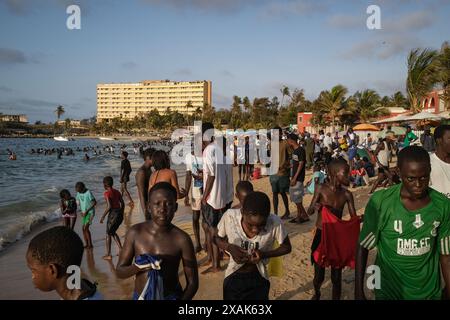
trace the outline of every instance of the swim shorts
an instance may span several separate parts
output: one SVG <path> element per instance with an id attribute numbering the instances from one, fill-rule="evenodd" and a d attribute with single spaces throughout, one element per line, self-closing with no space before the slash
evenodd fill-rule
<path id="1" fill-rule="evenodd" d="M 116 232 L 123 220 L 123 210 L 121 209 L 111 209 L 111 211 L 108 216 L 107 224 L 106 228 L 106 232 L 108 235 L 112 235 L 116 233 Z"/>

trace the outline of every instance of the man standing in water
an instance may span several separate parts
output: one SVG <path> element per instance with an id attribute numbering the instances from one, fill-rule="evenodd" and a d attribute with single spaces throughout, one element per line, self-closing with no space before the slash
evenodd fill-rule
<path id="1" fill-rule="evenodd" d="M 128 156 L 128 152 L 124 151 L 122 151 L 121 156 L 122 160 L 121 165 L 121 171 L 120 178 L 121 188 L 121 192 L 122 196 L 126 195 L 128 197 L 130 206 L 134 206 L 134 203 L 128 190 L 127 189 L 127 184 L 129 181 L 129 177 L 132 171 L 130 162 L 127 158 Z"/>
<path id="2" fill-rule="evenodd" d="M 147 209 L 148 195 L 149 183 L 150 177 L 152 173 L 152 156 L 155 150 L 156 149 L 150 148 L 146 148 L 143 152 L 144 163 L 137 171 L 135 176 L 137 189 L 138 189 L 138 194 L 140 202 L 140 206 L 143 214 L 146 216 Z"/>

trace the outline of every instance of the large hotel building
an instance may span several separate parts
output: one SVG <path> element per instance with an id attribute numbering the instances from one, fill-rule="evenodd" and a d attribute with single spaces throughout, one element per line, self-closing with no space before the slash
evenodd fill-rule
<path id="1" fill-rule="evenodd" d="M 171 111 L 177 111 L 184 114 L 192 114 L 198 107 L 203 108 L 205 103 L 211 105 L 211 96 L 212 94 L 211 81 L 193 81 L 179 82 L 167 80 L 148 80 L 135 83 L 119 83 L 97 84 L 97 122 L 106 121 L 115 118 L 125 118 L 132 119 L 136 116 L 140 116 L 155 109 L 161 114 L 165 112 L 169 106 Z M 192 107 L 187 107 L 190 100 Z"/>

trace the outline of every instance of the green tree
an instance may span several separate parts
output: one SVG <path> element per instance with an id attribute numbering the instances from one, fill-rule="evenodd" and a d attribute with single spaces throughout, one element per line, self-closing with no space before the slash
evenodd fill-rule
<path id="1" fill-rule="evenodd" d="M 311 104 L 310 108 L 313 115 L 310 121 L 314 126 L 318 126 L 321 127 L 325 126 L 329 123 L 326 118 L 326 114 L 319 100 L 319 98 L 316 98 Z"/>
<path id="2" fill-rule="evenodd" d="M 64 125 L 66 134 L 69 134 L 70 133 L 71 125 L 71 121 L 68 117 L 67 119 L 66 117 Z"/>
<path id="3" fill-rule="evenodd" d="M 403 94 L 403 93 L 399 91 L 397 92 L 391 96 L 391 106 L 393 107 L 397 107 L 407 109 L 411 108 L 410 107 L 408 100 Z"/>
<path id="4" fill-rule="evenodd" d="M 54 111 L 57 117 L 57 121 L 59 121 L 61 116 L 65 113 L 64 107 L 61 105 L 59 105 Z M 54 134 L 55 136 L 58 129 L 58 125 L 56 121 L 53 127 L 54 127 Z"/>
<path id="5" fill-rule="evenodd" d="M 421 112 L 421 107 L 420 102 L 432 89 L 438 80 L 438 53 L 436 50 L 426 49 L 414 49 L 409 54 L 407 62 L 408 68 L 406 86 L 411 111 L 414 113 Z"/>
<path id="6" fill-rule="evenodd" d="M 288 125 L 297 123 L 297 117 L 299 112 L 311 112 L 311 102 L 306 99 L 304 95 L 304 89 L 295 89 L 291 96 L 290 95 L 291 100 L 287 107 L 281 107 L 279 114 L 280 114 L 279 121 L 283 126 L 288 126 Z"/>
<path id="7" fill-rule="evenodd" d="M 445 105 L 445 109 L 448 110 L 450 109 L 450 47 L 448 42 L 444 42 L 441 47 L 441 49 L 438 60 L 439 76 L 439 81 L 444 91 L 443 97 Z"/>
<path id="8" fill-rule="evenodd" d="M 61 105 L 60 105 L 54 110 L 56 111 L 54 111 L 57 117 L 58 122 L 59 121 L 61 116 L 65 113 L 65 110 L 63 106 Z"/>
<path id="9" fill-rule="evenodd" d="M 122 121 L 121 117 L 116 117 L 112 119 L 110 123 L 110 128 L 112 132 L 119 132 L 122 128 Z"/>
<path id="10" fill-rule="evenodd" d="M 243 123 L 241 106 L 242 102 L 241 98 L 237 96 L 233 96 L 233 103 L 231 107 L 231 111 L 230 126 L 235 130 L 242 127 Z"/>
<path id="11" fill-rule="evenodd" d="M 186 110 L 185 114 L 189 114 L 190 112 L 194 110 L 194 107 L 191 101 L 189 100 L 186 105 Z"/>
<path id="12" fill-rule="evenodd" d="M 335 122 L 340 113 L 342 112 L 345 106 L 345 97 L 348 92 L 348 89 L 342 85 L 336 85 L 329 91 L 322 91 L 319 96 L 318 101 L 318 105 L 320 108 L 320 112 L 324 112 L 331 121 L 334 132 L 335 128 Z"/>
<path id="13" fill-rule="evenodd" d="M 161 129 L 164 125 L 164 119 L 162 115 L 160 115 L 159 111 L 156 109 L 152 109 L 148 114 L 147 112 L 146 119 L 147 127 L 153 129 Z"/>
<path id="14" fill-rule="evenodd" d="M 354 103 L 353 107 L 354 113 L 357 118 L 363 123 L 367 123 L 368 121 L 381 115 L 385 115 L 390 112 L 382 105 L 380 97 L 376 91 L 367 89 L 363 91 L 357 91 L 353 96 L 352 102 Z"/>
<path id="15" fill-rule="evenodd" d="M 281 94 L 282 94 L 281 107 L 283 107 L 283 103 L 286 96 L 290 97 L 290 91 L 288 87 L 287 86 L 283 86 L 280 90 Z"/>
<path id="16" fill-rule="evenodd" d="M 202 116 L 202 121 L 205 122 L 213 122 L 215 114 L 215 108 L 207 103 L 205 103 L 203 107 Z"/>
<path id="17" fill-rule="evenodd" d="M 195 110 L 193 116 L 195 121 L 196 120 L 201 120 L 202 116 L 202 109 L 199 107 L 198 106 Z"/>

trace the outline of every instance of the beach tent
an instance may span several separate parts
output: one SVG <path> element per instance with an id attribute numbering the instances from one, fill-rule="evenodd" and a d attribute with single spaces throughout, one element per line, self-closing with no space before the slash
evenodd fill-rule
<path id="1" fill-rule="evenodd" d="M 422 112 L 409 116 L 405 118 L 405 121 L 428 120 L 439 120 L 443 119 L 443 116 L 432 113 L 426 111 L 422 111 Z"/>
<path id="2" fill-rule="evenodd" d="M 408 116 L 411 116 L 408 114 L 403 114 L 392 117 L 384 119 L 374 122 L 372 123 L 375 124 L 379 124 L 393 122 L 400 122 L 405 121 Z"/>

